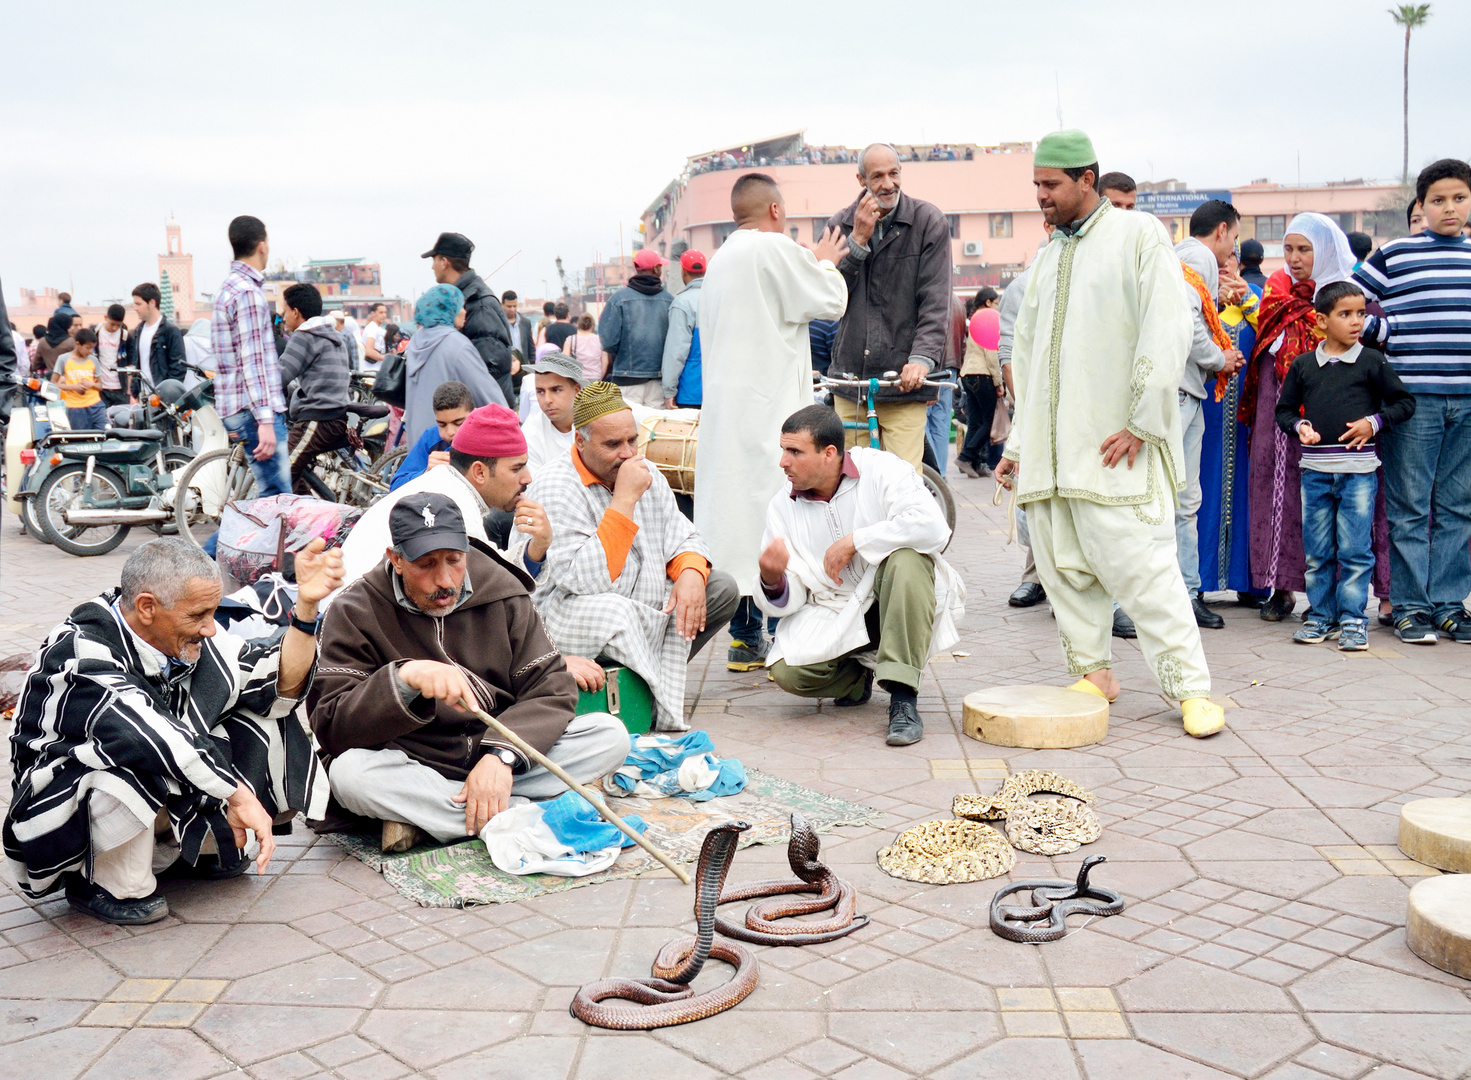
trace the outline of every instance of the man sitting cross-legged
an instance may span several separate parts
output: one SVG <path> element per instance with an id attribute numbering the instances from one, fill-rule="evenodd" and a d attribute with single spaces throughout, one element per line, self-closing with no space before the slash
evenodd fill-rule
<path id="1" fill-rule="evenodd" d="M 569 455 L 551 460 L 533 482 L 531 493 L 545 508 L 555 530 L 536 592 L 537 606 L 560 647 L 588 657 L 606 657 L 630 668 L 649 682 L 657 708 L 654 723 L 657 730 L 684 731 L 683 710 L 686 664 L 730 618 L 740 599 L 731 575 L 712 570 L 705 542 L 680 512 L 666 479 L 637 452 L 638 427 L 616 384 L 596 381 L 580 391 L 574 405 L 575 444 Z"/>
<path id="2" fill-rule="evenodd" d="M 399 498 L 390 512 L 390 543 L 385 560 L 337 596 L 323 623 L 319 677 L 309 697 L 312 728 L 326 757 L 335 800 L 350 812 L 383 822 L 382 850 L 403 851 L 417 842 L 419 829 L 442 842 L 475 835 L 516 796 L 550 798 L 566 790 L 562 782 L 503 741 L 462 706 L 463 702 L 486 710 L 582 783 L 591 783 L 624 763 L 630 743 L 622 723 L 605 712 L 574 716 L 578 687 L 527 595 L 532 582 L 521 566 L 502 559 L 490 546 L 467 538 L 465 523 L 455 502 L 442 494 L 422 493 Z"/>
<path id="3" fill-rule="evenodd" d="M 844 453 L 845 430 L 836 412 L 814 404 L 789 416 L 780 429 L 781 464 L 789 483 L 769 503 L 754 597 L 759 608 L 780 620 L 768 665 L 775 682 L 788 692 L 805 697 L 833 697 L 837 706 L 856 706 L 868 702 L 875 678 L 890 695 L 888 745 L 909 745 L 923 738 L 923 724 L 917 712 L 917 687 L 929 656 L 956 643 L 965 594 L 962 582 L 940 555 L 951 533 L 940 510 L 909 463 L 887 451 L 856 447 Z"/>
<path id="4" fill-rule="evenodd" d="M 72 907 L 112 923 L 128 926 L 156 922 L 169 915 L 167 900 L 156 892 L 155 872 L 202 878 L 228 878 L 244 872 L 248 829 L 259 841 L 258 868 L 263 873 L 274 851 L 273 826 L 302 810 L 319 815 L 327 801 L 308 736 L 292 712 L 312 678 L 318 602 L 341 582 L 341 555 L 317 540 L 295 556 L 299 596 L 284 636 L 246 641 L 219 630 L 213 616 L 223 591 L 216 564 L 186 539 L 165 538 L 148 541 L 131 554 L 121 570 L 121 587 L 78 606 L 46 639 L 21 691 L 12 738 L 13 796 L 3 827 L 5 855 L 22 892 L 40 898 L 63 884 Z"/>

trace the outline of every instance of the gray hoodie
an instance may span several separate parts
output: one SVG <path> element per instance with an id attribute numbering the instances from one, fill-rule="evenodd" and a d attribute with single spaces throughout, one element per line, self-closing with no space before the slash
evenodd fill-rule
<path id="1" fill-rule="evenodd" d="M 419 329 L 412 336 L 406 354 L 407 387 L 404 419 L 407 445 L 414 445 L 422 433 L 434 424 L 433 395 L 437 387 L 447 381 L 459 381 L 469 387 L 476 407 L 492 403 L 506 405 L 506 399 L 497 380 L 491 376 L 480 353 L 468 337 L 451 326 L 442 325 Z"/>
<path id="2" fill-rule="evenodd" d="M 317 317 L 304 322 L 289 337 L 287 346 L 278 360 L 283 389 L 296 380 L 298 389 L 291 395 L 290 416 L 291 421 L 330 420 L 343 418 L 349 397 L 350 362 L 344 339 L 325 318 Z"/>

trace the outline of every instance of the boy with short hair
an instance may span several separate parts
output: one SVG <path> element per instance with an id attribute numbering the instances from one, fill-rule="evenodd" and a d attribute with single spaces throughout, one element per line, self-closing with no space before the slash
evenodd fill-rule
<path id="1" fill-rule="evenodd" d="M 1461 234 L 1471 211 L 1471 165 L 1456 159 L 1441 159 L 1424 168 L 1416 180 L 1416 201 L 1426 217 L 1426 231 L 1387 242 L 1363 262 L 1353 279 L 1385 313 L 1366 320 L 1363 343 L 1381 348 L 1417 404 L 1413 416 L 1382 439 L 1389 527 L 1392 606 L 1397 637 L 1407 643 L 1434 644 L 1440 634 L 1471 644 L 1471 622 L 1463 603 L 1471 588 L 1471 359 L 1471 241 Z"/>
<path id="2" fill-rule="evenodd" d="M 1316 322 L 1324 337 L 1315 351 L 1295 358 L 1284 380 L 1275 413 L 1279 427 L 1302 442 L 1301 489 L 1306 584 L 1310 607 L 1293 641 L 1312 645 L 1338 635 L 1340 651 L 1361 651 L 1367 648 L 1366 607 L 1373 564 L 1372 531 L 1379 463 L 1374 441 L 1377 434 L 1411 418 L 1417 404 L 1383 354 L 1359 343 L 1365 320 L 1364 291 L 1350 282 L 1338 282 L 1323 287 L 1315 297 Z"/>
<path id="3" fill-rule="evenodd" d="M 98 342 L 96 352 L 99 388 L 103 404 L 109 406 L 129 404 L 129 395 L 122 385 L 116 369 L 125 352 L 128 332 L 124 324 L 125 310 L 121 304 L 113 303 L 108 307 L 105 318 L 97 330 Z"/>
<path id="4" fill-rule="evenodd" d="M 295 494 L 311 494 L 304 477 L 319 455 L 349 446 L 347 419 L 351 366 L 344 334 L 338 332 L 324 315 L 321 294 L 314 284 L 297 282 L 283 291 L 283 324 L 291 334 L 278 360 L 283 391 L 294 382 L 297 386 L 289 401 L 288 443 L 290 476 Z"/>
<path id="5" fill-rule="evenodd" d="M 107 416 L 100 392 L 96 360 L 93 354 L 97 343 L 97 335 L 93 330 L 82 328 L 74 333 L 75 348 L 62 356 L 52 377 L 61 390 L 62 401 L 67 410 L 69 423 L 73 430 L 101 430 L 106 426 Z"/>
<path id="6" fill-rule="evenodd" d="M 475 407 L 472 390 L 462 382 L 452 380 L 442 383 L 435 389 L 432 400 L 436 426 L 426 429 L 407 454 L 393 478 L 390 491 L 395 490 L 431 469 L 448 463 L 450 445 L 461 424 Z"/>

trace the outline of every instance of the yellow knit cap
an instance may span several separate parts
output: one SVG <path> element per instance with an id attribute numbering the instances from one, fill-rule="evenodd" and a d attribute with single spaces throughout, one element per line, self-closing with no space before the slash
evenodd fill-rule
<path id="1" fill-rule="evenodd" d="M 581 389 L 574 398 L 573 423 L 574 428 L 581 428 L 599 418 L 629 408 L 624 400 L 620 389 L 616 384 L 605 381 L 597 381 L 589 384 Z"/>

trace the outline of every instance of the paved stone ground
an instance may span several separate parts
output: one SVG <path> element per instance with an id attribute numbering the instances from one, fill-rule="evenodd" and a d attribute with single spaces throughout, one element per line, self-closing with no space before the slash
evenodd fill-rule
<path id="1" fill-rule="evenodd" d="M 321 1075 L 350 1080 L 668 1076 L 881 1080 L 892 1077 L 1205 1078 L 1456 1078 L 1471 1075 L 1471 985 L 1425 965 L 1404 946 L 1406 892 L 1429 869 L 1404 861 L 1395 848 L 1397 805 L 1412 798 L 1465 794 L 1471 780 L 1471 653 L 1453 644 L 1409 650 L 1376 626 L 1368 655 L 1291 645 L 1290 630 L 1226 605 L 1227 629 L 1206 635 L 1218 699 L 1228 707 L 1229 732 L 1195 743 L 1156 694 L 1133 644 L 1118 647 L 1122 695 L 1106 742 L 1078 751 L 1029 752 L 988 747 L 960 735 L 960 700 L 970 690 L 995 683 L 1062 682 L 1058 645 L 1047 609 L 1008 609 L 1019 558 L 1003 541 L 989 481 L 956 479 L 963 520 L 951 554 L 971 588 L 963 643 L 933 665 L 920 699 L 930 734 L 916 748 L 885 748 L 883 705 L 836 713 L 784 697 L 764 676 L 727 674 L 719 641 L 691 675 L 692 720 L 745 763 L 888 811 L 883 825 L 824 837 L 826 860 L 857 886 L 873 925 L 836 944 L 802 949 L 760 949 L 761 987 L 732 1013 L 651 1035 L 594 1032 L 567 1016 L 576 986 L 604 975 L 643 975 L 661 944 L 690 926 L 691 893 L 665 873 L 518 904 L 458 911 L 415 908 L 364 867 L 299 827 L 266 877 L 170 888 L 171 919 L 136 933 L 70 914 L 64 902 L 28 903 L 6 882 L 0 889 L 0 1070 L 8 1078 L 112 1077 L 195 1080 L 226 1074 L 285 1080 Z M 1096 791 L 1106 830 L 1090 851 L 1109 856 L 1098 880 L 1123 890 L 1130 907 L 1041 947 L 1006 942 L 986 929 L 986 907 L 999 882 L 929 888 L 885 877 L 873 857 L 900 828 L 947 813 L 955 792 L 994 789 L 1004 769 L 1055 768 Z M 34 644 L 70 604 L 112 582 L 127 549 L 97 560 L 77 560 L 18 537 L 10 517 L 4 522 L 0 656 Z M 1071 877 L 1081 858 L 1020 856 L 1015 877 Z M 741 853 L 736 878 L 774 873 L 784 852 L 770 847 Z"/>

